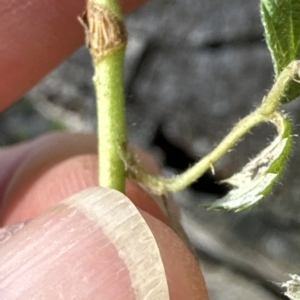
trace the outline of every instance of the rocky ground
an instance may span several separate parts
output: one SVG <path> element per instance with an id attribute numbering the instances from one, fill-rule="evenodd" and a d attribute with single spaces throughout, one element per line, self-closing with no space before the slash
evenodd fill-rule
<path id="1" fill-rule="evenodd" d="M 130 37 L 128 46 L 125 76 L 126 83 L 128 127 L 130 140 L 150 151 L 164 165 L 167 172 L 179 172 L 210 151 L 239 119 L 251 111 L 260 101 L 271 85 L 273 74 L 271 60 L 263 38 L 263 30 L 259 19 L 259 0 L 185 0 L 153 0 L 126 18 Z M 200 260 L 208 286 L 211 300 L 251 299 L 285 299 L 276 283 L 287 280 L 287 273 L 299 273 L 300 227 L 300 172 L 298 166 L 300 162 L 300 148 L 296 138 L 293 154 L 281 182 L 270 196 L 254 208 L 240 213 L 208 212 L 201 205 L 217 198 L 226 193 L 226 188 L 216 183 L 235 172 L 266 144 L 274 132 L 272 128 L 265 125 L 255 129 L 230 153 L 215 165 L 215 175 L 208 172 L 191 188 L 176 195 L 176 200 L 182 209 L 184 226 L 198 250 Z M 92 69 L 87 51 L 83 47 L 49 75 L 15 105 L 0 116 L 1 131 L 0 140 L 2 146 L 39 135 L 47 131 L 65 128 L 74 131 L 93 131 L 95 127 L 94 95 L 91 82 Z M 299 134 L 300 104 L 296 101 L 285 107 L 294 122 L 294 132 Z"/>

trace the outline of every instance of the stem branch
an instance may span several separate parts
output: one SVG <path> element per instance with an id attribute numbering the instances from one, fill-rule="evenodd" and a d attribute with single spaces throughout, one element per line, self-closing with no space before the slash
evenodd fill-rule
<path id="1" fill-rule="evenodd" d="M 140 164 L 136 162 L 136 159 L 133 154 L 127 153 L 127 157 L 126 160 L 129 166 L 129 176 L 135 179 L 156 194 L 165 194 L 169 192 L 175 192 L 185 188 L 195 181 L 219 159 L 229 151 L 240 139 L 242 137 L 252 128 L 266 119 L 267 118 L 256 111 L 239 121 L 229 134 L 222 140 L 216 148 L 187 170 L 180 174 L 169 178 L 162 176 L 154 176 L 145 171 Z"/>
<path id="2" fill-rule="evenodd" d="M 263 98 L 262 104 L 253 112 L 238 122 L 231 131 L 220 143 L 216 148 L 187 170 L 180 174 L 169 178 L 162 176 L 154 176 L 148 173 L 139 163 L 136 157 L 128 151 L 124 155 L 124 161 L 127 163 L 128 175 L 136 180 L 155 194 L 165 194 L 169 192 L 175 192 L 185 188 L 203 175 L 205 171 L 212 167 L 214 163 L 229 151 L 232 147 L 238 143 L 241 138 L 255 126 L 262 122 L 271 120 L 274 113 L 278 108 L 284 96 L 284 93 L 291 80 L 295 80 L 295 76 L 299 76 L 300 65 L 300 61 L 292 61 L 281 73 L 267 96 Z"/>

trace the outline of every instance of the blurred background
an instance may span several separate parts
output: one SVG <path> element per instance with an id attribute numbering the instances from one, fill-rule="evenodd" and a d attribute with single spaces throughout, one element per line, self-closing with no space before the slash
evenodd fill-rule
<path id="1" fill-rule="evenodd" d="M 273 79 L 273 70 L 270 56 L 264 41 L 259 12 L 259 0 L 150 0 L 147 4 L 126 17 L 129 34 L 125 73 L 127 120 L 130 140 L 153 154 L 164 167 L 166 174 L 180 172 L 210 151 L 238 120 L 253 110 L 271 86 Z M 270 141 L 275 132 L 273 128 L 265 125 L 256 128 L 232 151 L 215 165 L 215 174 L 208 172 L 190 188 L 174 195 L 182 211 L 183 224 L 196 248 L 208 287 L 211 300 L 254 299 L 266 300 L 286 299 L 277 283 L 288 280 L 288 273 L 300 273 L 300 195 L 299 144 L 296 136 L 292 156 L 281 181 L 270 195 L 255 207 L 239 213 L 217 212 L 206 211 L 202 206 L 224 195 L 228 188 L 217 183 L 236 172 Z M 93 72 L 88 52 L 83 46 L 14 105 L 0 115 L 0 142 L 2 146 L 33 138 L 49 131 L 62 130 L 93 132 L 96 126 L 94 95 L 91 79 Z M 294 134 L 299 133 L 300 103 L 295 101 L 284 107 L 294 122 Z"/>

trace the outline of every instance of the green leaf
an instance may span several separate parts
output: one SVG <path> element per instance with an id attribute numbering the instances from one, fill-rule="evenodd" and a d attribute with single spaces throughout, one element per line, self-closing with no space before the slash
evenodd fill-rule
<path id="1" fill-rule="evenodd" d="M 291 133 L 291 126 L 289 121 L 281 114 L 276 112 L 271 120 L 277 128 L 278 134 L 271 144 L 269 145 L 245 166 L 240 172 L 225 180 L 223 182 L 228 183 L 234 187 L 226 196 L 214 202 L 208 209 L 213 210 L 223 209 L 236 211 L 235 212 L 243 210 L 251 206 L 256 203 L 269 193 L 282 171 L 290 150 L 292 142 Z"/>
<path id="2" fill-rule="evenodd" d="M 291 62 L 296 59 L 300 59 L 300 0 L 261 0 L 260 11 L 261 9 L 261 16 L 265 31 L 265 36 L 272 58 L 276 76 L 278 76 L 283 69 Z M 300 95 L 300 85 L 295 82 L 291 82 L 289 85 L 281 102 L 284 103 L 291 101 Z"/>

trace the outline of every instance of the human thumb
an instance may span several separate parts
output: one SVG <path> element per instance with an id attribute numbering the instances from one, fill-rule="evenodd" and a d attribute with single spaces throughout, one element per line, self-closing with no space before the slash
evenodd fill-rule
<path id="1" fill-rule="evenodd" d="M 179 245 L 179 255 L 183 254 L 185 247 L 171 230 L 166 225 L 147 214 L 139 211 L 126 196 L 118 192 L 104 188 L 94 187 L 82 191 L 61 202 L 38 217 L 25 224 L 2 229 L 0 244 L 0 299 L 26 299 L 30 300 L 41 299 L 127 299 L 184 299 L 174 290 L 178 287 L 185 293 L 185 299 L 206 299 L 206 294 L 200 272 L 189 262 L 185 266 L 180 263 L 176 267 L 181 276 L 185 275 L 180 268 L 186 268 L 190 278 L 196 277 L 189 282 L 192 286 L 174 287 L 176 280 L 168 286 L 166 269 L 170 269 L 165 247 L 161 247 L 161 240 L 168 241 L 173 245 Z M 191 289 L 195 290 L 196 283 L 200 283 L 196 297 L 191 297 L 187 294 Z"/>

